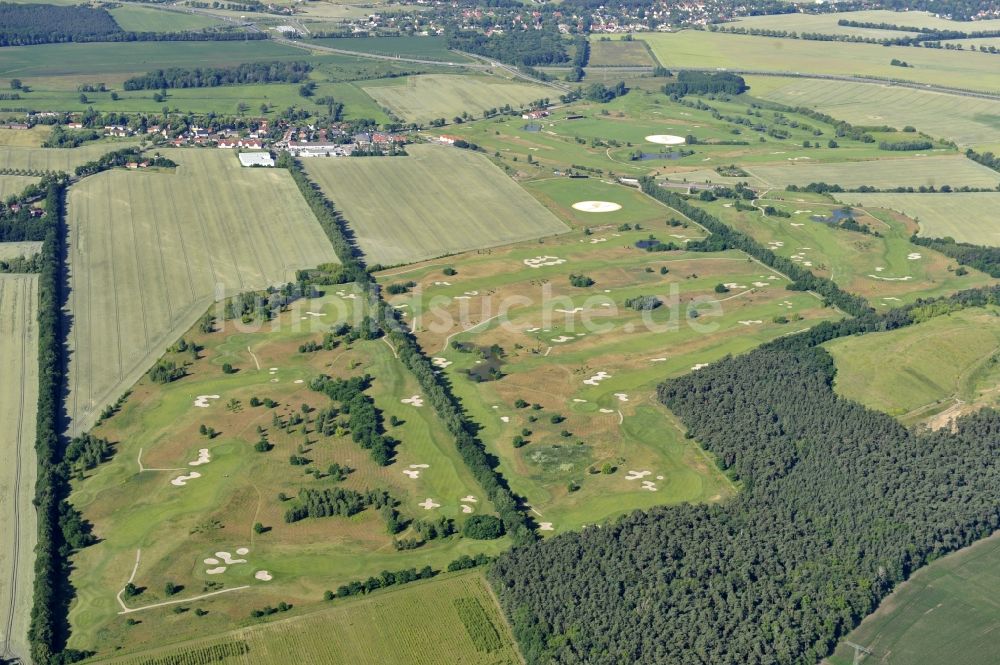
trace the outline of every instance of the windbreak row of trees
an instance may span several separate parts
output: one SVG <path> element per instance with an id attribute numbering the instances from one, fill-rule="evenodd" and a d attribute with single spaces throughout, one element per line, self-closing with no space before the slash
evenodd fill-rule
<path id="1" fill-rule="evenodd" d="M 536 537 L 520 504 L 497 469 L 497 460 L 487 453 L 482 443 L 477 437 L 477 427 L 468 418 L 444 377 L 439 375 L 395 310 L 381 299 L 378 285 L 368 271 L 353 240 L 353 236 L 344 219 L 314 183 L 310 181 L 299 163 L 286 153 L 279 159 L 278 166 L 287 168 L 328 237 L 341 263 L 342 276 L 349 276 L 365 290 L 377 324 L 381 328 L 403 364 L 412 372 L 423 390 L 425 397 L 455 440 L 460 455 L 497 510 L 505 530 L 517 545 L 531 542 Z"/>
<path id="2" fill-rule="evenodd" d="M 473 31 L 455 31 L 447 36 L 447 44 L 448 48 L 488 57 L 508 64 L 531 67 L 562 64 L 569 61 L 564 41 L 559 33 L 553 30 L 511 30 L 500 34 L 487 35 Z"/>
<path id="3" fill-rule="evenodd" d="M 299 83 L 307 79 L 309 73 L 312 69 L 312 65 L 306 61 L 244 63 L 234 67 L 212 67 L 188 69 L 184 68 L 172 68 L 157 70 L 144 75 L 130 78 L 124 81 L 123 89 L 127 91 L 142 90 L 156 90 L 176 88 L 193 88 L 277 82 L 290 83 Z"/>
<path id="4" fill-rule="evenodd" d="M 130 147 L 107 153 L 96 160 L 85 163 L 75 168 L 76 176 L 81 177 L 95 174 L 112 168 L 125 166 L 130 163 L 144 161 L 148 161 L 150 166 L 170 168 L 176 167 L 176 163 L 168 158 L 157 155 L 149 158 L 144 158 L 142 151 L 139 147 Z"/>
<path id="5" fill-rule="evenodd" d="M 633 512 L 612 524 L 563 535 L 503 554 L 490 574 L 529 663 L 640 663 L 738 665 L 806 664 L 819 661 L 900 582 L 922 565 L 985 536 L 1000 527 L 1000 413 L 988 409 L 958 421 L 957 431 L 908 431 L 892 418 L 838 396 L 833 390 L 835 368 L 829 354 L 814 345 L 835 337 L 903 325 L 968 305 L 1000 304 L 1000 289 L 972 291 L 875 316 L 825 324 L 660 385 L 658 395 L 731 478 L 741 482 L 742 492 L 726 506 L 688 505 Z"/>
<path id="6" fill-rule="evenodd" d="M 792 290 L 814 291 L 822 295 L 825 301 L 854 316 L 864 316 L 873 310 L 864 298 L 842 290 L 831 280 L 817 276 L 789 259 L 779 256 L 749 236 L 728 226 L 706 211 L 692 205 L 682 196 L 657 185 L 654 179 L 648 176 L 639 179 L 642 191 L 670 207 L 675 209 L 707 229 L 711 235 L 706 239 L 688 244 L 687 249 L 695 251 L 720 251 L 726 249 L 739 249 L 772 268 L 788 276 L 793 282 L 787 287 Z"/>

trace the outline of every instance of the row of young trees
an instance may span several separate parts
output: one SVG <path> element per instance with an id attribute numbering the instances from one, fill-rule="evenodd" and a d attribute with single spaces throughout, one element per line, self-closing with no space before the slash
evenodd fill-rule
<path id="1" fill-rule="evenodd" d="M 341 263 L 342 273 L 363 288 L 374 314 L 376 324 L 385 332 L 388 341 L 396 351 L 402 363 L 413 373 L 425 395 L 427 403 L 433 408 L 455 440 L 460 455 L 492 502 L 502 520 L 505 532 L 518 544 L 530 542 L 536 538 L 519 500 L 510 490 L 500 473 L 496 470 L 497 460 L 488 454 L 476 435 L 477 427 L 469 419 L 444 378 L 437 373 L 430 360 L 423 352 L 396 310 L 381 299 L 379 287 L 364 265 L 360 252 L 354 243 L 352 233 L 341 215 L 315 184 L 310 181 L 298 161 L 285 154 L 279 159 L 278 166 L 287 168 L 327 235 Z"/>
<path id="2" fill-rule="evenodd" d="M 312 68 L 311 64 L 305 61 L 269 62 L 245 63 L 232 67 L 212 67 L 188 69 L 184 68 L 172 68 L 156 70 L 143 75 L 126 79 L 123 84 L 123 89 L 127 91 L 142 90 L 159 90 L 175 88 L 193 88 L 278 82 L 289 83 L 299 83 L 306 80 Z"/>
<path id="3" fill-rule="evenodd" d="M 569 534 L 502 554 L 490 573 L 529 663 L 615 662 L 735 665 L 814 663 L 830 653 L 835 645 L 897 585 L 922 565 L 985 536 L 1000 527 L 1000 413 L 988 409 L 958 421 L 957 431 L 908 431 L 891 417 L 838 396 L 833 389 L 835 368 L 829 355 L 816 345 L 836 337 L 899 327 L 965 306 L 1000 303 L 1000 288 L 971 291 L 889 312 L 819 326 L 661 385 L 657 394 L 741 488 L 740 494 L 725 506 L 687 505 L 634 512 L 609 525 Z"/>

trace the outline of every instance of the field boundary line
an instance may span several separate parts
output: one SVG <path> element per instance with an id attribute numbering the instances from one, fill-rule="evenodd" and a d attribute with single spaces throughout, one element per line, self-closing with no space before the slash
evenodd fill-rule
<path id="1" fill-rule="evenodd" d="M 140 448 L 138 454 L 137 458 L 137 462 L 139 467 L 139 473 L 147 471 L 177 471 L 188 470 L 185 468 L 152 468 L 146 467 L 142 464 L 141 457 L 144 448 Z"/>
<path id="2" fill-rule="evenodd" d="M 247 350 L 254 362 L 258 371 L 260 371 L 261 367 L 258 359 L 254 353 L 252 351 L 250 346 L 248 344 L 247 349 Z"/>
<path id="3" fill-rule="evenodd" d="M 442 352 L 447 350 L 450 340 L 454 337 L 461 334 L 470 332 L 500 317 L 501 313 L 484 320 L 475 325 L 460 331 L 451 334 L 445 339 L 442 348 Z"/>
<path id="4" fill-rule="evenodd" d="M 232 592 L 248 589 L 250 585 L 230 588 L 208 593 L 193 597 L 162 602 L 135 608 L 126 608 L 123 603 L 124 610 L 118 613 L 119 615 L 132 613 L 160 607 L 195 602 L 210 597 Z"/>
<path id="5" fill-rule="evenodd" d="M 142 266 L 139 260 L 139 245 L 135 227 L 135 215 L 132 206 L 127 206 L 128 212 L 129 224 L 132 240 L 132 257 L 134 261 L 136 271 L 136 275 L 140 293 L 146 293 L 145 282 Z M 141 296 L 137 299 L 140 305 L 140 318 L 142 323 L 144 340 L 144 351 L 150 351 L 149 326 L 147 322 L 147 311 L 145 298 Z M 129 200 L 135 200 L 133 197 L 133 189 L 131 179 L 126 179 Z M 108 190 L 110 197 L 110 187 Z"/>

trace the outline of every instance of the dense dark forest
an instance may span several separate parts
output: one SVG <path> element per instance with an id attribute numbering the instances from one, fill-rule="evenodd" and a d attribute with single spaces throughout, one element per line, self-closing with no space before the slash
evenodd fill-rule
<path id="1" fill-rule="evenodd" d="M 93 8 L 85 5 L 73 6 L 59 6 L 43 4 L 26 4 L 0 3 L 0 46 L 28 45 L 44 43 L 74 41 L 78 38 L 90 38 L 120 33 L 121 29 L 108 12 L 103 8 Z"/>
<path id="2" fill-rule="evenodd" d="M 481 33 L 456 31 L 448 35 L 448 48 L 484 56 L 509 64 L 533 67 L 560 64 L 570 61 L 564 42 L 558 32 L 550 30 L 533 30 L 521 31 L 515 30 L 490 36 Z"/>
<path id="3" fill-rule="evenodd" d="M 821 325 L 813 332 L 787 338 L 666 383 L 659 388 L 659 398 L 688 426 L 688 434 L 716 457 L 721 468 L 742 486 L 740 494 L 726 506 L 686 505 L 633 513 L 612 524 L 562 536 L 503 554 L 490 572 L 529 663 L 660 663 L 728 665 L 815 663 L 916 568 L 985 536 L 1000 526 L 1000 467 L 993 463 L 1000 449 L 1000 413 L 989 409 L 959 421 L 958 431 L 911 432 L 889 417 L 837 396 L 832 390 L 835 368 L 827 352 L 812 345 L 838 335 L 907 323 L 930 306 L 920 305 L 888 317 Z M 967 303 L 998 302 L 997 290 L 959 295 L 938 306 L 943 311 Z"/>
<path id="4" fill-rule="evenodd" d="M 682 97 L 688 94 L 728 94 L 737 95 L 745 92 L 748 88 L 745 81 L 741 76 L 726 72 L 679 71 L 677 75 L 676 81 L 668 84 L 663 89 L 664 94 Z"/>
<path id="5" fill-rule="evenodd" d="M 127 79 L 123 84 L 123 89 L 127 91 L 142 90 L 155 90 L 175 88 L 192 88 L 276 82 L 291 83 L 299 83 L 305 80 L 312 69 L 312 65 L 304 61 L 296 61 L 276 62 L 245 63 L 234 67 L 217 68 L 211 67 L 190 69 L 172 68 L 150 72 L 144 75 Z"/>

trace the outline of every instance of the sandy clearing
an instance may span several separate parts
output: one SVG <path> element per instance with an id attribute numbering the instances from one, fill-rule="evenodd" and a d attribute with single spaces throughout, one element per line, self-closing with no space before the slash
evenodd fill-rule
<path id="1" fill-rule="evenodd" d="M 659 134 L 657 135 L 650 135 L 645 137 L 645 141 L 652 143 L 663 145 L 682 145 L 686 143 L 686 139 L 680 136 L 664 134 Z"/>
<path id="2" fill-rule="evenodd" d="M 183 474 L 175 478 L 170 481 L 172 485 L 180 487 L 186 485 L 188 481 L 202 477 L 201 474 L 197 472 L 191 472 L 190 474 L 184 475 Z"/>
<path id="3" fill-rule="evenodd" d="M 611 212 L 621 210 L 621 205 L 613 202 L 601 201 L 582 201 L 572 204 L 572 208 L 581 212 L 598 213 Z"/>

